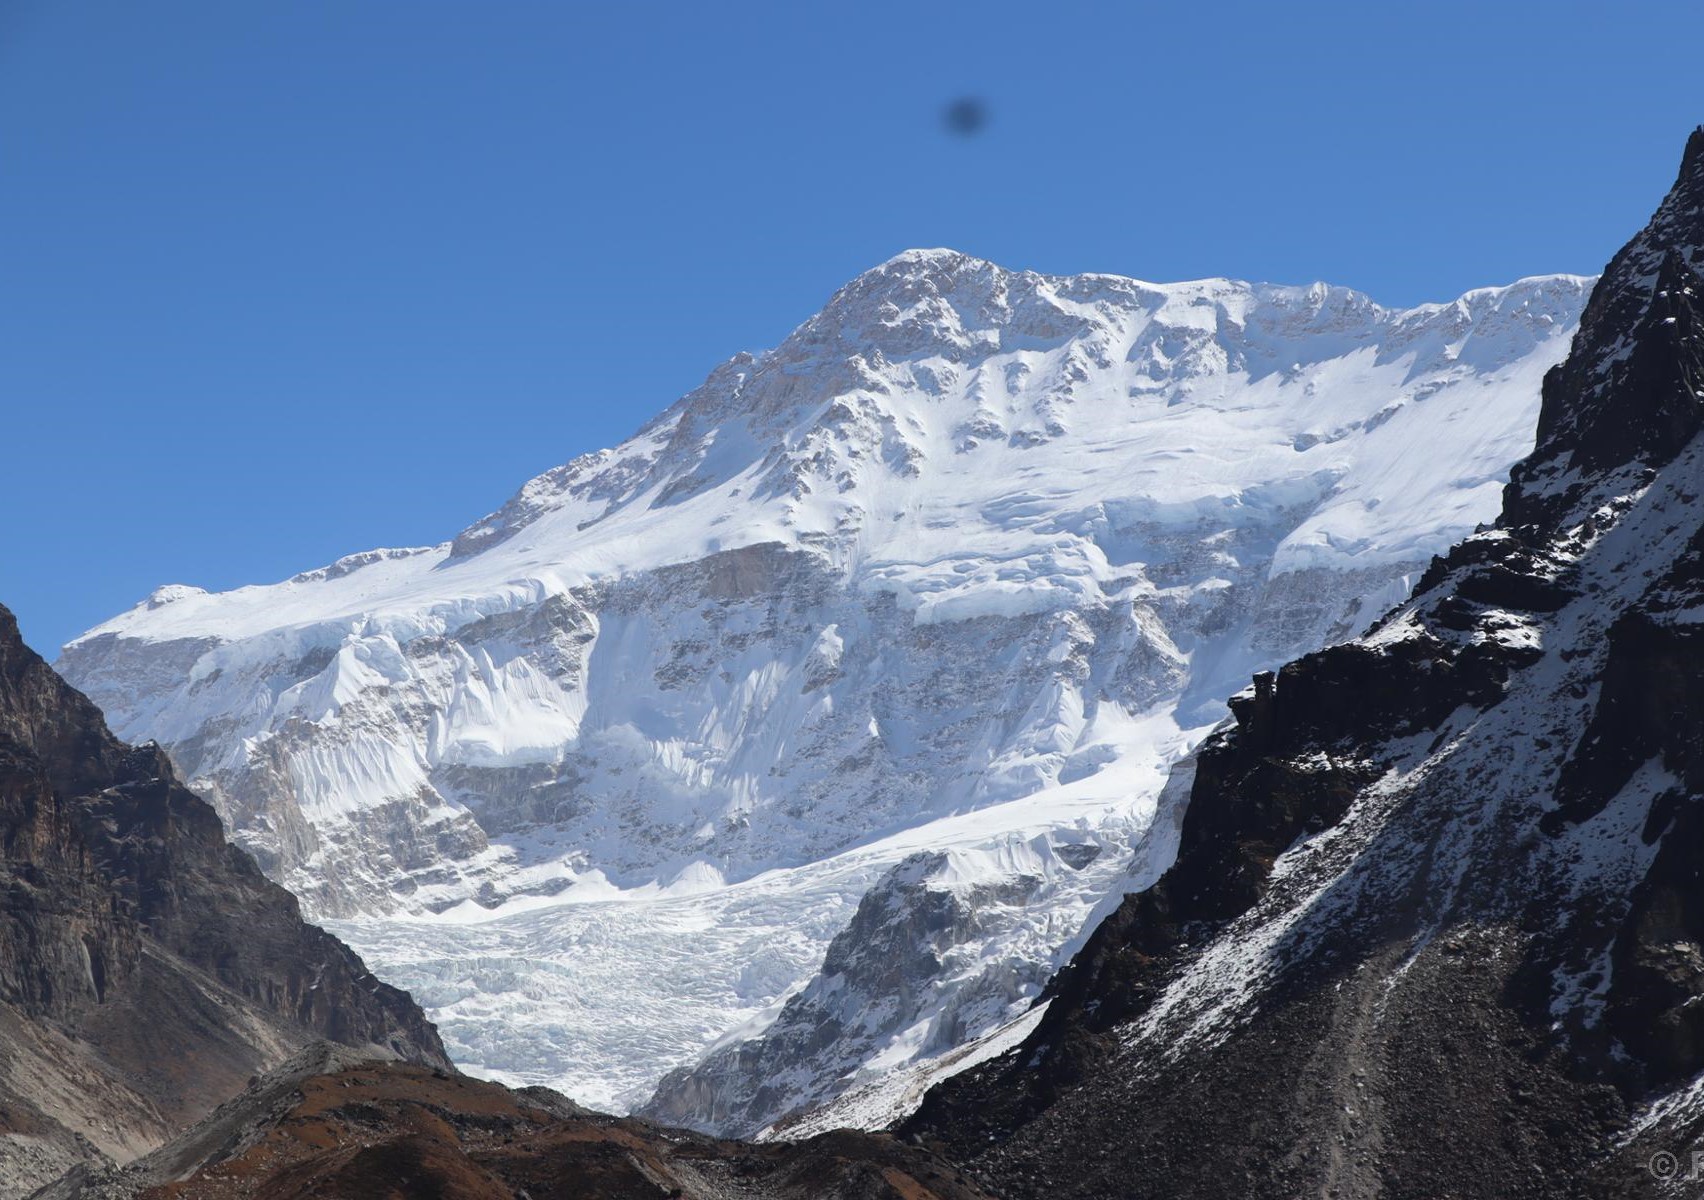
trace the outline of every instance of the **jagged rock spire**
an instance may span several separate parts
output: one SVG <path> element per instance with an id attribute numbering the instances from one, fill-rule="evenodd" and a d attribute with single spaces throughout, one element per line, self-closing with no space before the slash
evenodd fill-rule
<path id="1" fill-rule="evenodd" d="M 1704 293 L 1704 127 L 1689 137 L 1678 178 L 1646 227 L 1613 257 L 1589 299 L 1569 358 L 1547 375 L 1534 453 L 1514 470 L 1506 501 L 1505 525 L 1555 525 L 1595 504 L 1599 494 L 1625 487 L 1673 458 L 1704 425 L 1704 329 L 1700 305 Z"/>

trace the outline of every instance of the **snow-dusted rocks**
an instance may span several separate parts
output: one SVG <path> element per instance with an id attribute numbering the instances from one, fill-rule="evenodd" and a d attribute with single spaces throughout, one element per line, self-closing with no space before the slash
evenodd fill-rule
<path id="1" fill-rule="evenodd" d="M 360 554 L 276 585 L 214 594 L 173 587 L 68 645 L 60 665 L 128 738 L 158 738 L 266 868 L 431 1008 L 462 1063 L 606 1104 L 630 1104 L 736 1027 L 762 1025 L 811 974 L 871 883 L 916 851 L 1002 856 L 1018 845 L 1052 863 L 1066 845 L 1103 844 L 1101 856 L 1019 903 L 1010 880 L 986 893 L 1005 915 L 967 915 L 956 956 L 1008 958 L 1006 1004 L 955 1002 L 952 974 L 923 985 L 903 1044 L 924 1054 L 1018 1014 L 1149 828 L 1167 766 L 1224 713 L 1220 700 L 1257 670 L 1356 631 L 1401 598 L 1429 558 L 1494 513 L 1509 465 L 1531 447 L 1540 376 L 1563 354 L 1590 280 L 1548 276 L 1400 312 L 1342 288 L 1035 276 L 946 251 L 910 251 L 857 278 L 773 351 L 731 359 L 628 442 L 540 475 L 501 509 L 439 547 Z M 832 1093 L 804 1079 L 797 1101 Z"/>
<path id="2" fill-rule="evenodd" d="M 1293 661 L 1232 701 L 1235 719 L 1202 746 L 1174 863 L 1157 884 L 1123 900 L 1049 988 L 1049 1005 L 1021 1046 L 933 1089 L 905 1134 L 942 1148 L 1009 1197 L 1102 1199 L 1154 1181 L 1166 1194 L 1196 1197 L 1681 1197 L 1695 1195 L 1704 1127 L 1704 502 L 1704 128 L 1690 138 L 1677 182 L 1644 231 L 1615 256 L 1593 291 L 1567 362 L 1546 377 L 1536 448 L 1515 470 L 1497 525 L 1465 538 L 1426 572 L 1414 595 L 1364 636 Z"/>
<path id="3" fill-rule="evenodd" d="M 850 920 L 829 945 L 818 974 L 757 1032 L 736 1029 L 699 1062 L 667 1074 L 642 1113 L 668 1124 L 725 1130 L 732 1136 L 799 1136 L 847 1125 L 877 1128 L 908 1114 L 927 1086 L 994 1053 L 978 1043 L 1016 1044 L 1007 1027 L 1025 1024 L 1028 1005 L 1094 922 L 1093 906 L 1107 907 L 1128 888 L 1151 884 L 1175 852 L 1176 832 L 1191 773 L 1185 759 L 1162 792 L 1158 810 L 1117 828 L 1114 836 L 1066 827 L 1024 841 L 1013 837 L 991 846 L 915 852 L 890 869 L 862 896 Z M 1124 828 L 1138 830 L 1142 848 L 1133 860 Z"/>

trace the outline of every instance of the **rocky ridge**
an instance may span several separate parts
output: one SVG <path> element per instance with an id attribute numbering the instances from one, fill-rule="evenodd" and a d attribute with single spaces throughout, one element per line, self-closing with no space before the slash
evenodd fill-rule
<path id="1" fill-rule="evenodd" d="M 0 977 L 0 1195 L 17 1196 L 80 1162 L 123 1161 L 153 1147 L 296 1047 L 321 1037 L 420 1062 L 447 1064 L 438 1035 L 406 995 L 375 979 L 348 948 L 300 919 L 297 902 L 226 841 L 216 813 L 179 783 L 159 748 L 126 746 L 110 735 L 98 711 L 23 645 L 10 612 L 0 610 Z"/>
<path id="2" fill-rule="evenodd" d="M 1233 700 L 1234 723 L 1203 745 L 1175 865 L 1153 886 L 1125 900 L 1050 987 L 1047 1012 L 1022 1046 L 935 1089 L 905 1131 L 955 1155 L 1010 1196 L 1690 1196 L 1689 1162 L 1704 1128 L 1699 997 L 1704 990 L 1704 924 L 1697 853 L 1704 765 L 1697 615 L 1704 610 L 1703 322 L 1695 302 L 1704 237 L 1704 129 L 1690 138 L 1677 182 L 1645 230 L 1614 258 L 1592 294 L 1567 361 L 1546 376 L 1537 448 L 1513 473 L 1501 519 L 1436 560 L 1409 601 L 1361 639 L 1292 661 Z"/>
<path id="3" fill-rule="evenodd" d="M 123 1170 L 75 1173 L 39 1194 L 34 1200 L 292 1200 L 309 1197 L 411 1200 L 427 1196 L 448 1200 L 735 1200 L 992 1200 L 946 1163 L 885 1136 L 845 1132 L 787 1146 L 762 1147 L 716 1140 L 589 1112 L 545 1088 L 511 1091 L 495 1084 L 420 1066 L 368 1061 L 321 1045 L 281 1066 L 173 1143 Z"/>

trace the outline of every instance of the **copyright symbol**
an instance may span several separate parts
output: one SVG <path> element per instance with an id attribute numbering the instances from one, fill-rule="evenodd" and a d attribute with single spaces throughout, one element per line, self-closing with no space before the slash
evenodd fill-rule
<path id="1" fill-rule="evenodd" d="M 1673 1153 L 1666 1151 L 1658 1151 L 1649 1158 L 1647 1166 L 1651 1175 L 1659 1180 L 1672 1180 L 1678 1176 L 1680 1167 L 1679 1161 Z"/>

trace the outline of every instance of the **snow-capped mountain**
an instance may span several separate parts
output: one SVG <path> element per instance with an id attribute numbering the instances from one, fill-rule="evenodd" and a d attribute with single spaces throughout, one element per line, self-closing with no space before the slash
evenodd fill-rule
<path id="1" fill-rule="evenodd" d="M 1545 379 L 1536 449 L 1514 471 L 1498 523 L 1466 538 L 1428 570 L 1414 597 L 1362 637 L 1291 662 L 1232 701 L 1235 719 L 1201 748 L 1174 864 L 1160 880 L 1123 900 L 1049 989 L 1047 1008 L 1018 1047 L 935 1088 L 905 1132 L 938 1147 L 1012 1198 L 1108 1196 L 1482 1198 L 1697 1196 L 1704 1142 L 1704 572 L 1704 128 L 1691 135 L 1677 181 L 1645 229 L 1614 257 L 1592 294 L 1568 359 Z"/>
<path id="2" fill-rule="evenodd" d="M 461 1064 L 618 1107 L 644 1099 L 664 1072 L 761 1033 L 793 992 L 818 1000 L 842 973 L 805 986 L 871 886 L 904 863 L 907 903 L 953 893 L 952 937 L 909 957 L 904 979 L 866 970 L 805 1064 L 761 1048 L 744 1057 L 779 1075 L 761 1121 L 977 1035 L 1021 1011 L 1151 832 L 1169 766 L 1215 723 L 1248 674 L 1355 632 L 1403 597 L 1429 558 L 1494 514 L 1509 466 L 1532 446 L 1541 375 L 1563 355 L 1591 280 L 1556 275 L 1472 292 L 1453 302 L 1394 311 L 1344 288 L 1036 276 L 947 251 L 911 251 L 857 278 L 773 351 L 735 357 L 626 443 L 538 476 L 497 512 L 438 547 L 361 553 L 278 584 L 218 594 L 171 586 L 67 646 L 60 666 L 127 738 L 157 738 L 265 868 L 430 1010 Z M 708 1126 L 729 1121 L 727 1098 L 701 1076 L 664 1102 L 676 1118 Z"/>

